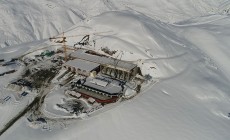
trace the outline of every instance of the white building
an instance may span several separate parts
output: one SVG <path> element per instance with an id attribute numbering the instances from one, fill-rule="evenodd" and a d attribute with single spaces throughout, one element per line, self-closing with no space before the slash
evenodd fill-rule
<path id="1" fill-rule="evenodd" d="M 92 62 L 80 59 L 73 59 L 75 60 L 71 60 L 67 62 L 62 66 L 67 69 L 68 69 L 73 72 L 75 72 L 82 75 L 89 76 L 95 76 L 98 71 L 99 73 L 100 64 L 99 64 Z"/>

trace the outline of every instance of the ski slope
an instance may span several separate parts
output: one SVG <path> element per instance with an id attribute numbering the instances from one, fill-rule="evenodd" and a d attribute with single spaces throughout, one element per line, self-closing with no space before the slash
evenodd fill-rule
<path id="1" fill-rule="evenodd" d="M 93 3 L 89 1 L 78 1 L 74 2 L 57 0 L 54 4 L 58 5 L 57 11 L 45 10 L 47 3 L 54 3 L 54 1 L 50 1 L 28 2 L 24 0 L 12 0 L 11 2 L 7 1 L 0 2 L 5 4 L 4 8 L 8 8 L 13 11 L 7 11 L 12 17 L 7 16 L 1 20 L 11 24 L 6 24 L 11 28 L 4 28 L 0 23 L 1 40 L 0 57 L 6 58 L 12 56 L 22 54 L 30 49 L 40 48 L 51 44 L 46 38 L 64 31 L 66 35 L 70 35 L 100 32 L 106 32 L 92 37 L 96 40 L 96 48 L 90 48 L 98 50 L 102 47 L 108 47 L 112 49 L 125 52 L 121 59 L 132 61 L 139 61 L 148 67 L 142 72 L 145 74 L 152 73 L 154 78 L 158 80 L 156 84 L 146 87 L 142 93 L 133 99 L 125 102 L 116 107 L 85 120 L 78 120 L 67 123 L 60 121 L 50 126 L 49 131 L 43 131 L 39 129 L 31 129 L 25 117 L 22 118 L 0 137 L 1 140 L 28 140 L 32 138 L 36 140 L 42 139 L 47 140 L 71 140 L 80 139 L 84 140 L 93 139 L 104 140 L 111 139 L 130 140 L 151 139 L 168 140 L 226 140 L 230 139 L 229 128 L 230 130 L 230 119 L 228 116 L 230 112 L 230 89 L 229 85 L 230 75 L 230 66 L 227 64 L 230 59 L 229 45 L 230 25 L 230 17 L 226 11 L 229 7 L 229 0 L 181 0 L 180 2 L 171 0 L 148 0 L 144 1 L 132 0 L 97 0 Z M 18 14 L 25 18 L 24 11 L 28 10 L 32 13 L 28 23 L 33 23 L 38 16 L 48 19 L 46 24 L 40 20 L 32 28 L 25 26 L 25 21 L 17 16 Z M 72 45 L 81 38 L 72 38 L 67 40 L 68 45 Z M 20 8 L 23 6 L 11 6 L 18 3 L 34 8 Z M 70 14 L 71 9 L 79 14 Z M 49 26 L 55 23 L 58 26 L 51 28 Z M 19 29 L 24 32 L 17 34 Z M 156 69 L 150 69 L 153 65 Z M 81 12 L 85 14 L 79 16 Z M 11 43 L 6 44 L 7 40 Z M 53 14 L 57 12 L 62 14 Z"/>

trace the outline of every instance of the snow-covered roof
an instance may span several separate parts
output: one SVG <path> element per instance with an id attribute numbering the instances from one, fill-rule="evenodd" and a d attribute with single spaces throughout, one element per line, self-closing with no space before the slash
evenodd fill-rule
<path id="1" fill-rule="evenodd" d="M 119 68 L 124 70 L 129 71 L 136 67 L 138 65 L 131 63 L 129 63 L 125 61 L 116 59 L 110 57 L 94 55 L 87 53 L 86 52 L 87 50 L 82 49 L 78 49 L 78 50 L 72 53 L 71 52 L 71 56 L 79 59 L 83 59 L 89 61 L 101 64 L 113 66 L 117 68 L 118 70 Z"/>
<path id="2" fill-rule="evenodd" d="M 104 87 L 108 85 L 108 82 L 107 81 L 103 81 L 98 79 L 92 79 L 90 82 L 97 85 Z"/>
<path id="3" fill-rule="evenodd" d="M 75 96 L 78 98 L 81 97 L 81 94 L 77 92 L 73 91 L 68 91 L 68 94 Z"/>
<path id="4" fill-rule="evenodd" d="M 92 103 L 96 102 L 95 101 L 95 99 L 91 97 L 87 99 L 89 100 L 88 101 Z"/>
<path id="5" fill-rule="evenodd" d="M 73 67 L 77 69 L 80 68 L 78 69 L 84 70 L 88 72 L 92 71 L 93 70 L 99 66 L 100 64 L 84 60 L 80 59 L 74 59 L 76 60 L 71 60 L 67 62 L 63 65 L 68 66 L 69 66 Z"/>
<path id="6" fill-rule="evenodd" d="M 106 81 L 102 79 L 96 79 L 91 77 L 87 77 L 85 82 L 84 85 L 98 90 L 105 92 L 111 95 L 115 95 L 120 93 L 122 91 L 122 87 L 119 85 L 119 81 L 114 80 L 110 82 Z M 104 86 L 100 85 L 102 83 L 108 83 Z M 96 80 L 97 82 L 95 83 L 94 81 Z"/>

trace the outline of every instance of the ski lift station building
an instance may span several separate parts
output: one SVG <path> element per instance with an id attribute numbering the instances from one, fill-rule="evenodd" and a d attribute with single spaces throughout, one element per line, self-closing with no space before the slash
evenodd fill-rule
<path id="1" fill-rule="evenodd" d="M 91 50 L 81 49 L 79 49 L 70 54 L 70 58 L 74 60 L 67 61 L 64 65 L 64 67 L 69 69 L 74 72 L 82 74 L 87 76 L 94 75 L 94 76 L 98 73 L 100 72 L 106 75 L 108 75 L 116 79 L 128 81 L 135 77 L 137 73 L 138 69 L 137 65 L 135 64 L 120 60 L 110 57 L 103 55 Z"/>

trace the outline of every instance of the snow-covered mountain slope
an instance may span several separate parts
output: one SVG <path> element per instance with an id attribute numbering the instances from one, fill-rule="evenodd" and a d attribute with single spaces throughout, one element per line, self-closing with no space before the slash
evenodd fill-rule
<path id="1" fill-rule="evenodd" d="M 225 14 L 229 15 L 230 13 L 230 1 L 225 1 L 227 2 L 223 2 L 220 6 L 219 4 L 219 8 L 218 6 L 219 13 L 224 14 Z"/>
<path id="2" fill-rule="evenodd" d="M 229 128 L 230 130 L 230 118 L 227 116 L 230 111 L 230 96 L 229 92 L 230 68 L 227 61 L 230 60 L 229 44 L 230 26 L 230 17 L 226 15 L 215 14 L 220 13 L 222 5 L 227 5 L 228 1 L 206 0 L 196 0 L 168 1 L 164 0 L 144 1 L 145 2 L 123 0 L 117 1 L 98 1 L 93 4 L 99 4 L 97 8 L 88 9 L 88 13 L 83 22 L 80 17 L 74 26 L 69 25 L 64 21 L 65 17 L 60 18 L 66 30 L 66 35 L 70 35 L 99 32 L 106 32 L 106 33 L 94 36 L 97 48 L 107 46 L 112 49 L 121 50 L 127 53 L 121 58 L 134 61 L 142 58 L 142 62 L 149 67 L 155 65 L 156 69 L 146 69 L 145 73 L 154 72 L 154 79 L 158 79 L 158 83 L 147 88 L 142 94 L 131 100 L 123 103 L 117 107 L 86 120 L 77 121 L 67 126 L 67 129 L 56 129 L 46 132 L 39 130 L 31 129 L 28 125 L 25 117 L 20 120 L 2 136 L 0 138 L 4 140 L 28 140 L 32 138 L 36 140 L 43 139 L 68 140 L 83 139 L 89 139 L 108 140 L 106 139 L 136 140 L 145 139 L 150 140 L 154 139 L 165 140 L 226 140 L 230 139 Z M 13 47 L 9 47 L 0 50 L 1 56 L 7 57 L 21 52 L 22 49 L 13 49 Z M 83 4 L 91 4 L 84 1 L 77 3 L 78 7 L 89 7 Z M 68 39 L 68 45 L 73 45 L 77 39 Z M 35 48 L 36 44 L 31 43 L 24 46 L 31 47 Z M 57 124 L 63 127 L 66 127 L 64 122 L 59 121 Z M 70 7 L 75 4 L 71 2 L 64 2 Z M 92 18 L 93 10 L 97 10 Z M 49 45 L 48 41 L 43 44 Z M 50 129 L 54 128 L 51 124 Z M 174 17 L 172 21 L 170 17 Z"/>
<path id="3" fill-rule="evenodd" d="M 230 27 L 229 22 L 230 24 L 230 18 L 227 16 L 210 16 L 206 17 L 203 17 L 203 22 L 200 18 L 196 19 L 189 20 L 190 23 L 185 23 L 181 25 L 179 24 L 175 26 L 182 28 L 183 31 L 181 35 L 183 35 L 185 39 L 186 39 L 198 48 L 205 53 L 213 60 L 210 60 L 215 62 L 226 75 L 229 79 L 230 70 L 229 72 L 230 68 L 229 65 L 226 65 L 230 59 L 229 55 L 230 53 L 229 48 L 230 40 L 228 39 L 230 34 L 229 31 Z"/>
<path id="4" fill-rule="evenodd" d="M 0 47 L 11 46 L 17 44 L 48 38 L 64 31 L 68 28 L 72 26 L 81 20 L 95 16 L 105 12 L 113 10 L 117 11 L 122 10 L 131 10 L 140 12 L 145 14 L 155 19 L 160 20 L 166 22 L 176 22 L 194 17 L 211 14 L 218 12 L 222 12 L 226 11 L 226 5 L 230 5 L 224 0 L 182 0 L 178 1 L 158 0 L 148 0 L 144 1 L 134 0 L 94 0 L 93 2 L 90 0 L 79 0 L 75 1 L 61 0 L 42 0 L 38 1 L 20 0 L 4 0 L 0 2 L 0 35 Z M 218 10 L 220 6 L 220 10 Z"/>
<path id="5" fill-rule="evenodd" d="M 100 12 L 99 10 L 104 8 L 93 9 L 98 5 L 101 5 L 100 2 L 94 2 L 93 4 L 89 4 L 89 2 L 84 2 L 85 6 L 81 4 L 83 2 L 79 1 L 74 2 L 66 1 L 65 2 L 60 0 L 56 1 L 49 1 L 45 0 L 37 1 L 15 0 L 11 1 L 4 1 L 6 0 L 0 2 L 1 16 L 0 25 L 1 39 L 0 43 L 2 47 L 20 43 L 24 42 L 28 42 L 45 38 L 49 38 L 50 36 L 55 35 L 61 32 L 70 27 L 81 20 L 86 18 L 89 13 L 99 14 Z"/>

